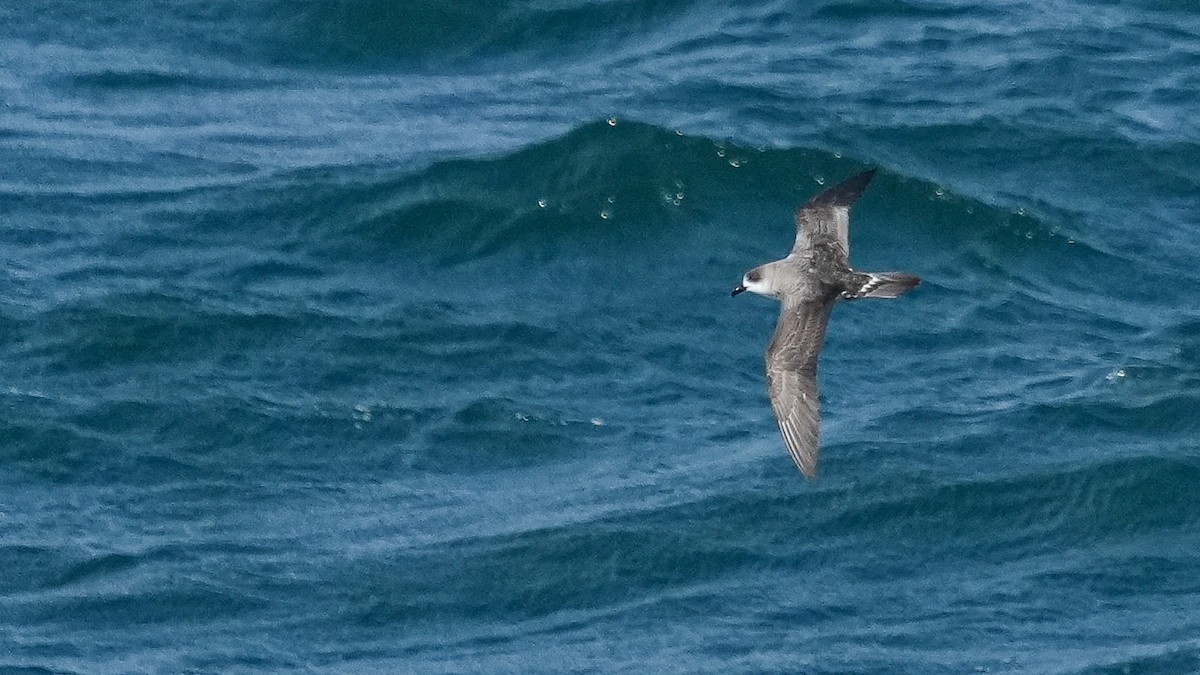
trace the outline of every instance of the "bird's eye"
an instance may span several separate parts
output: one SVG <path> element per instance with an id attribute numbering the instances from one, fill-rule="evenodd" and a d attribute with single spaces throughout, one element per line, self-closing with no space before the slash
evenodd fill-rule
<path id="1" fill-rule="evenodd" d="M 747 280 L 753 282 L 758 282 L 761 278 L 760 274 L 753 271 L 747 274 Z"/>

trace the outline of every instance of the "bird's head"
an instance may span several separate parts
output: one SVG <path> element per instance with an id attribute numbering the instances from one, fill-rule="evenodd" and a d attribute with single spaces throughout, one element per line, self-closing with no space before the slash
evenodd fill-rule
<path id="1" fill-rule="evenodd" d="M 731 296 L 735 296 L 746 291 L 769 297 L 776 297 L 778 292 L 772 283 L 771 269 L 769 265 L 765 265 L 753 269 L 744 274 L 740 285 L 733 289 Z"/>

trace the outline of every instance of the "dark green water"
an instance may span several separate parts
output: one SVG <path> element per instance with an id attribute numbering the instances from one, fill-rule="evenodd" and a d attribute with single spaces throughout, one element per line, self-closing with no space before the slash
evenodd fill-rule
<path id="1" fill-rule="evenodd" d="M 602 2 L 0 3 L 0 668 L 20 672 L 897 672 L 1180 673 L 1200 670 L 1200 198 L 1200 10 L 1188 3 L 833 1 L 813 3 L 606 0 Z M 788 459 L 767 402 L 761 360 L 778 308 L 764 298 L 728 297 L 745 270 L 785 254 L 792 242 L 791 210 L 819 190 L 868 166 L 880 171 L 853 214 L 852 259 L 862 270 L 908 270 L 926 281 L 904 299 L 837 306 L 821 361 L 822 477 L 806 483 Z"/>

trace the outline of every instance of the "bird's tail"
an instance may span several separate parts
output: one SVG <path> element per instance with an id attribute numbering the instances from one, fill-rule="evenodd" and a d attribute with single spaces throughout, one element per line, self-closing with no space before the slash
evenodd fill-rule
<path id="1" fill-rule="evenodd" d="M 860 288 L 847 290 L 846 297 L 850 299 L 867 298 L 895 298 L 909 291 L 920 283 L 920 278 L 904 273 L 890 272 L 888 273 L 862 273 L 862 284 Z"/>

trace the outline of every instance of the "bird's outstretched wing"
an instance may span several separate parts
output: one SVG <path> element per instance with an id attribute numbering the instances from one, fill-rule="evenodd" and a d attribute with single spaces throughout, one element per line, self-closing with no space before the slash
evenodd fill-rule
<path id="1" fill-rule="evenodd" d="M 876 170 L 872 169 L 854 176 L 815 196 L 796 211 L 795 216 L 797 228 L 797 235 L 791 255 L 809 255 L 815 242 L 824 239 L 831 239 L 840 244 L 843 253 L 848 259 L 849 253 L 848 229 L 849 225 L 849 211 L 854 202 L 859 198 L 874 175 Z"/>
<path id="2" fill-rule="evenodd" d="M 775 333 L 766 354 L 766 372 L 770 400 L 784 440 L 789 452 L 800 471 L 810 478 L 816 476 L 819 428 L 819 406 L 816 376 L 817 358 L 822 346 L 833 301 L 822 302 L 784 303 Z"/>

